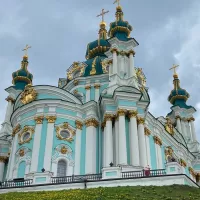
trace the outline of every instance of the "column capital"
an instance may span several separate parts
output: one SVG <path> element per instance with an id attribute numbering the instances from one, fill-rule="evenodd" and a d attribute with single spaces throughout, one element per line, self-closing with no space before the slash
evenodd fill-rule
<path id="1" fill-rule="evenodd" d="M 106 124 L 105 120 L 104 122 L 102 122 L 101 126 L 102 130 L 105 128 Z"/>
<path id="2" fill-rule="evenodd" d="M 76 125 L 76 128 L 82 130 L 83 124 L 81 121 L 77 120 L 75 121 Z"/>
<path id="3" fill-rule="evenodd" d="M 144 124 L 145 123 L 145 119 L 141 117 L 138 117 L 137 120 L 138 124 Z"/>
<path id="4" fill-rule="evenodd" d="M 114 115 L 110 114 L 106 114 L 104 115 L 104 119 L 105 123 L 107 121 L 112 121 L 114 117 Z"/>
<path id="5" fill-rule="evenodd" d="M 86 85 L 85 88 L 86 90 L 90 90 L 91 89 L 91 85 Z"/>
<path id="6" fill-rule="evenodd" d="M 44 116 L 37 116 L 33 119 L 36 121 L 36 124 L 42 124 L 44 119 Z"/>
<path id="7" fill-rule="evenodd" d="M 118 109 L 117 114 L 117 116 L 125 116 L 127 112 L 127 110 L 123 109 Z"/>
<path id="8" fill-rule="evenodd" d="M 131 118 L 136 118 L 138 113 L 137 111 L 133 110 L 129 111 L 128 112 L 128 117 Z"/>
<path id="9" fill-rule="evenodd" d="M 96 89 L 98 89 L 102 86 L 99 84 L 95 84 L 94 87 Z"/>
<path id="10" fill-rule="evenodd" d="M 146 127 L 145 126 L 144 131 L 146 136 L 147 136 L 151 135 L 151 131 Z"/>
<path id="11" fill-rule="evenodd" d="M 96 129 L 98 127 L 99 123 L 95 118 L 90 118 L 92 119 L 89 119 L 85 121 L 86 127 L 94 126 Z"/>
<path id="12" fill-rule="evenodd" d="M 186 120 L 189 122 L 194 121 L 196 120 L 192 117 L 191 117 Z"/>
<path id="13" fill-rule="evenodd" d="M 111 51 L 111 53 L 115 53 L 114 52 L 118 53 L 118 49 L 116 48 L 112 48 Z"/>
<path id="14" fill-rule="evenodd" d="M 113 64 L 113 60 L 109 60 L 108 63 L 108 65 Z"/>
<path id="15" fill-rule="evenodd" d="M 55 123 L 55 122 L 57 118 L 56 116 L 46 116 L 45 118 L 47 119 L 48 123 Z"/>
<path id="16" fill-rule="evenodd" d="M 15 103 L 16 100 L 9 96 L 5 99 L 5 100 L 12 103 Z"/>
<path id="17" fill-rule="evenodd" d="M 154 136 L 153 138 L 155 143 L 159 145 L 160 147 L 162 145 L 162 141 L 158 136 Z"/>
<path id="18" fill-rule="evenodd" d="M 181 158 L 179 162 L 181 166 L 186 167 L 187 165 L 186 161 Z"/>
<path id="19" fill-rule="evenodd" d="M 174 118 L 176 119 L 180 119 L 182 118 L 178 115 Z"/>
<path id="20" fill-rule="evenodd" d="M 134 50 L 130 50 L 128 53 L 128 56 L 132 55 L 135 56 L 135 51 Z"/>
<path id="21" fill-rule="evenodd" d="M 4 156 L 0 156 L 0 163 L 6 163 L 8 159 L 8 157 Z"/>
<path id="22" fill-rule="evenodd" d="M 12 134 L 13 138 L 21 129 L 21 125 L 19 124 L 13 128 Z"/>

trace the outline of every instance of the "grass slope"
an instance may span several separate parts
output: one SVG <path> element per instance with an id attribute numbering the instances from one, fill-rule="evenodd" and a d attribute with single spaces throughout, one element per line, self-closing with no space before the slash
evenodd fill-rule
<path id="1" fill-rule="evenodd" d="M 82 190 L 75 190 L 53 191 L 34 192 L 20 193 L 16 193 L 0 194 L 0 200 L 200 200 L 200 189 L 187 186 L 172 185 L 174 186 L 167 186 L 157 187 L 153 186 L 143 187 L 140 186 L 136 187 L 128 187 L 130 186 L 125 187 L 105 188 L 101 188 Z"/>

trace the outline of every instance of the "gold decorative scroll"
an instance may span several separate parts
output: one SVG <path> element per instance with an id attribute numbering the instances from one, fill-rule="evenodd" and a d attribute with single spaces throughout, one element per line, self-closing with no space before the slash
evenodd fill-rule
<path id="1" fill-rule="evenodd" d="M 98 127 L 99 123 L 95 118 L 91 118 L 91 119 L 86 120 L 85 125 L 86 123 L 86 127 L 93 126 L 96 128 Z"/>
<path id="2" fill-rule="evenodd" d="M 50 123 L 55 123 L 55 122 L 57 118 L 56 116 L 46 116 L 46 118 L 49 124 Z"/>
<path id="3" fill-rule="evenodd" d="M 32 102 L 32 101 L 36 100 L 37 94 L 36 90 L 30 85 L 27 85 L 21 95 L 21 98 L 20 99 L 23 104 L 27 104 Z"/>
<path id="4" fill-rule="evenodd" d="M 13 129 L 12 136 L 14 137 L 21 129 L 21 125 L 19 124 Z"/>
<path id="5" fill-rule="evenodd" d="M 82 130 L 83 124 L 81 121 L 76 120 L 75 124 L 76 122 L 76 128 Z"/>

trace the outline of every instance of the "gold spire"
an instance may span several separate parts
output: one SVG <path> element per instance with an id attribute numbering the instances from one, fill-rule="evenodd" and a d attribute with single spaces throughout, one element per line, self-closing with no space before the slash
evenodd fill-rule
<path id="1" fill-rule="evenodd" d="M 180 66 L 178 65 L 173 64 L 173 67 L 168 70 L 174 70 L 174 75 L 173 76 L 174 78 L 178 78 L 178 73 L 177 75 L 176 68 L 178 68 Z"/>
<path id="2" fill-rule="evenodd" d="M 21 50 L 26 52 L 25 53 L 23 57 L 29 58 L 28 57 L 28 49 L 32 47 L 27 44 L 24 49 Z"/>

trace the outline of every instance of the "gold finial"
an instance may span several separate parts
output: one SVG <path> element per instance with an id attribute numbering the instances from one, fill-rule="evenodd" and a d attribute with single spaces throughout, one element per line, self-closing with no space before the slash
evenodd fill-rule
<path id="1" fill-rule="evenodd" d="M 98 15 L 96 16 L 98 17 L 102 16 L 102 22 L 104 22 L 104 15 L 108 13 L 110 11 L 104 11 L 104 9 L 102 9 L 102 12 Z"/>
<path id="2" fill-rule="evenodd" d="M 28 49 L 32 47 L 27 44 L 25 48 L 21 50 L 24 51 L 25 51 L 25 56 L 28 56 Z"/>
<path id="3" fill-rule="evenodd" d="M 178 65 L 173 64 L 173 67 L 168 70 L 174 70 L 174 76 L 177 76 L 176 69 L 177 68 L 180 66 Z"/>
<path id="4" fill-rule="evenodd" d="M 116 1 L 112 4 L 116 4 L 117 3 L 119 7 L 120 5 L 120 0 L 114 0 Z"/>

